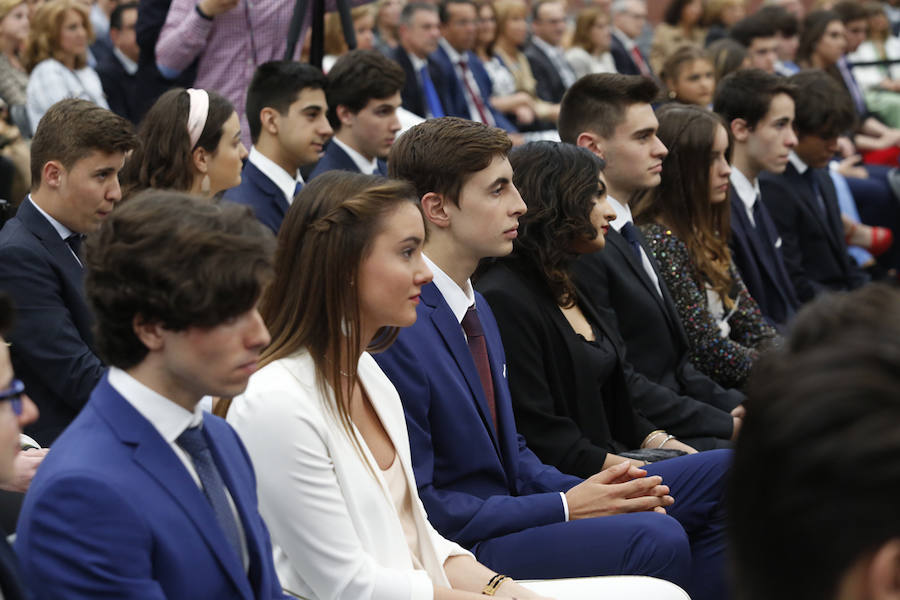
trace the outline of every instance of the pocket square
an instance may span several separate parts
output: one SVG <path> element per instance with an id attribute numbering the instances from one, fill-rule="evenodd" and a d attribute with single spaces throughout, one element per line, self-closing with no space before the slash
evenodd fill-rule
<path id="1" fill-rule="evenodd" d="M 778 237 L 775 243 L 775 248 L 780 248 L 782 244 L 782 238 L 780 237 Z"/>
<path id="2" fill-rule="evenodd" d="M 503 378 L 506 378 L 507 376 L 507 366 L 505 362 L 503 365 L 502 374 Z"/>

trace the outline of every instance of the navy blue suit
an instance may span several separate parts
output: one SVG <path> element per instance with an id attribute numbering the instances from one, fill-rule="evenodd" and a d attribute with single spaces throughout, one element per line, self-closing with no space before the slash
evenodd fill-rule
<path id="1" fill-rule="evenodd" d="M 289 207 L 288 202 L 282 190 L 248 159 L 244 165 L 241 176 L 241 184 L 226 191 L 223 197 L 227 200 L 247 205 L 253 209 L 257 219 L 272 230 L 277 235 L 285 215 Z"/>
<path id="2" fill-rule="evenodd" d="M 360 172 L 356 164 L 348 154 L 335 143 L 329 141 L 323 155 L 307 179 L 310 180 L 322 173 L 333 170 L 339 170 L 355 172 Z M 384 160 L 378 158 L 375 174 L 387 176 L 387 166 Z"/>
<path id="3" fill-rule="evenodd" d="M 616 69 L 618 73 L 628 75 L 642 75 L 640 69 L 629 52 L 626 49 L 622 42 L 615 35 L 611 35 L 611 40 L 610 53 L 613 58 Z M 641 53 L 645 63 L 649 67 L 649 60 Z"/>
<path id="4" fill-rule="evenodd" d="M 476 292 L 475 302 L 484 332 L 494 386 L 497 420 L 495 432 L 481 382 L 461 327 L 435 284 L 423 286 L 416 324 L 401 331 L 395 344 L 375 358 L 397 388 L 404 406 L 418 491 L 432 524 L 443 535 L 471 549 L 483 564 L 514 577 L 552 578 L 622 573 L 655 575 L 686 586 L 690 578 L 690 548 L 684 526 L 670 516 L 647 512 L 566 522 L 560 494 L 582 481 L 544 464 L 528 449 L 516 428 L 506 376 L 506 361 L 498 326 L 485 299 Z M 694 482 L 698 487 L 720 486 L 728 451 L 709 453 L 707 467 Z M 664 469 L 680 470 L 681 458 L 653 468 L 662 475 Z M 721 524 L 721 514 L 699 520 Z M 710 541 L 711 547 L 720 548 L 721 541 Z M 672 473 L 663 476 L 675 480 L 679 477 Z"/>
<path id="5" fill-rule="evenodd" d="M 424 91 L 420 83 L 419 78 L 407 53 L 401 45 L 389 51 L 388 56 L 403 68 L 405 75 L 404 87 L 401 89 L 402 107 L 423 118 L 427 117 L 427 102 Z M 443 109 L 445 101 L 450 95 L 446 79 L 432 59 L 427 59 L 429 74 Z"/>
<path id="6" fill-rule="evenodd" d="M 26 428 L 26 432 L 47 447 L 75 417 L 87 401 L 92 390 L 102 375 L 104 366 L 93 350 L 92 317 L 84 297 L 83 284 L 83 269 L 64 240 L 30 200 L 26 199 L 20 206 L 15 217 L 6 223 L 0 231 L 0 289 L 12 297 L 17 307 L 17 320 L 7 339 L 11 344 L 11 356 L 14 369 L 40 410 L 40 420 Z"/>
<path id="7" fill-rule="evenodd" d="M 37 600 L 114 598 L 148 600 L 210 598 L 253 600 L 285 599 L 274 567 L 268 531 L 258 512 L 255 479 L 250 460 L 236 433 L 222 419 L 205 413 L 202 427 L 216 465 L 233 500 L 244 531 L 249 560 L 247 573 L 219 526 L 209 501 L 171 448 L 154 427 L 104 379 L 94 391 L 87 406 L 56 443 L 31 484 L 20 516 L 16 544 L 24 575 Z"/>
<path id="8" fill-rule="evenodd" d="M 813 169 L 812 175 L 818 183 L 823 199 L 826 212 L 824 217 L 812 188 L 807 178 L 799 173 L 791 162 L 782 174 L 762 173 L 759 178 L 762 199 L 770 213 L 783 241 L 782 248 L 785 264 L 800 302 L 808 301 L 824 290 L 848 290 L 858 288 L 869 280 L 868 275 L 853 262 L 847 251 L 834 185 L 828 173 L 821 169 Z"/>
<path id="9" fill-rule="evenodd" d="M 775 326 L 784 326 L 797 310 L 800 304 L 785 265 L 780 245 L 778 232 L 764 203 L 760 202 L 758 214 L 761 218 L 754 226 L 750 221 L 743 202 L 731 184 L 729 190 L 731 206 L 731 232 L 730 247 L 733 259 L 751 295 L 757 302 L 764 316 Z"/>
<path id="10" fill-rule="evenodd" d="M 116 55 L 111 51 L 107 53 L 97 54 L 97 63 L 96 70 L 99 77 L 111 111 L 134 123 L 138 123 L 138 103 L 136 81 L 136 75 L 128 73 Z M 93 47 L 98 47 L 102 44 L 98 41 Z"/>
<path id="11" fill-rule="evenodd" d="M 439 75 L 440 86 L 435 82 L 438 91 L 445 90 L 449 96 L 446 100 L 441 98 L 446 116 L 454 116 L 467 119 L 472 118 L 470 113 L 464 92 L 464 86 L 457 76 L 455 68 L 443 47 L 438 46 L 437 50 L 430 55 L 430 59 L 438 66 L 437 71 Z M 491 79 L 480 60 L 473 52 L 467 50 L 466 55 L 468 69 L 472 72 L 486 107 L 491 113 L 496 126 L 510 132 L 517 132 L 516 128 L 490 101 L 492 94 L 492 84 Z"/>
<path id="12" fill-rule="evenodd" d="M 21 578 L 19 561 L 13 550 L 4 538 L 0 543 L 0 594 L 4 600 L 27 600 L 31 598 Z M 0 536 L 4 533 L 0 531 Z"/>

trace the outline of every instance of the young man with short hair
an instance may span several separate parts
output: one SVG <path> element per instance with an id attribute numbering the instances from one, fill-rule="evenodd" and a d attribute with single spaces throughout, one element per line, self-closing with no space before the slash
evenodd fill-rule
<path id="1" fill-rule="evenodd" d="M 216 204 L 172 191 L 151 191 L 129 200 L 87 243 L 85 287 L 97 320 L 97 347 L 111 368 L 94 390 L 86 407 L 54 445 L 33 481 L 20 516 L 16 545 L 26 580 L 37 598 L 234 598 L 270 600 L 285 598 L 275 571 L 268 532 L 258 512 L 253 468 L 238 436 L 223 420 L 203 411 L 199 403 L 204 394 L 229 397 L 242 393 L 270 336 L 255 306 L 272 266 L 274 238 L 245 207 L 230 203 Z"/>
<path id="2" fill-rule="evenodd" d="M 738 22 L 729 30 L 729 37 L 734 39 L 746 48 L 750 68 L 760 69 L 768 73 L 774 74 L 779 60 L 778 54 L 779 44 L 777 33 L 776 23 L 769 18 L 762 16 L 758 13 L 754 13 Z"/>
<path id="3" fill-rule="evenodd" d="M 400 91 L 403 87 L 405 76 L 401 67 L 377 51 L 365 50 L 354 50 L 339 58 L 328 74 L 328 86 L 326 95 L 328 104 L 327 117 L 335 133 L 324 154 L 310 175 L 310 179 L 328 170 L 343 170 L 370 174 L 387 175 L 387 169 L 385 161 L 401 127 L 397 112 L 402 102 Z"/>
<path id="4" fill-rule="evenodd" d="M 731 204 L 731 231 L 730 246 L 732 257 L 751 295 L 757 302 L 763 315 L 776 327 L 783 328 L 799 307 L 800 303 L 784 262 L 781 239 L 765 203 L 761 199 L 759 176 L 762 172 L 783 173 L 788 164 L 790 153 L 797 143 L 793 127 L 795 113 L 794 88 L 782 78 L 756 69 L 736 71 L 719 82 L 714 100 L 714 109 L 724 120 L 730 130 L 733 142 L 729 195 Z"/>
<path id="5" fill-rule="evenodd" d="M 854 125 L 855 119 L 853 108 L 838 84 L 823 71 L 802 71 L 787 80 L 795 86 L 796 115 L 794 125 L 798 140 L 788 158 L 789 162 L 782 174 L 764 173 L 760 176 L 761 197 L 772 216 L 781 237 L 785 264 L 799 300 L 804 303 L 825 290 L 848 290 L 857 288 L 868 282 L 869 278 L 849 256 L 834 185 L 826 169 L 836 152 L 839 136 Z"/>
<path id="6" fill-rule="evenodd" d="M 93 232 L 107 219 L 122 197 L 117 175 L 123 166 L 126 153 L 135 147 L 136 141 L 130 122 L 86 100 L 66 99 L 52 106 L 39 124 L 31 145 L 31 193 L 20 205 L 15 217 L 6 223 L 0 233 L 0 289 L 11 295 L 17 307 L 18 319 L 8 337 L 14 368 L 42 413 L 40 421 L 26 430 L 43 446 L 49 446 L 79 412 L 105 369 L 95 352 L 91 327 L 92 317 L 83 297 L 83 266 L 80 248 L 84 236 Z"/>
<path id="7" fill-rule="evenodd" d="M 651 105 L 658 93 L 658 86 L 651 80 L 643 77 L 614 74 L 595 74 L 583 77 L 568 91 L 561 105 L 559 130 L 562 141 L 580 146 L 605 159 L 608 200 L 618 216 L 610 225 L 604 251 L 580 257 L 574 267 L 575 283 L 588 301 L 599 307 L 612 309 L 617 318 L 616 325 L 626 343 L 628 360 L 636 371 L 669 393 L 634 396 L 636 406 L 651 421 L 698 449 L 725 447 L 736 437 L 741 423 L 743 394 L 737 390 L 725 389 L 693 367 L 689 360 L 690 345 L 671 297 L 637 227 L 633 224 L 629 204 L 637 194 L 658 185 L 667 149 L 656 136 L 658 122 Z"/>
<path id="8" fill-rule="evenodd" d="M 720 598 L 723 589 L 720 490 L 727 452 L 692 455 L 689 460 L 655 464 L 643 471 L 622 463 L 581 481 L 540 462 L 517 433 L 499 329 L 487 303 L 472 287 L 470 278 L 481 259 L 509 254 L 524 204 L 512 181 L 512 170 L 506 156 L 511 142 L 501 130 L 455 117 L 427 121 L 406 132 L 392 151 L 390 161 L 391 176 L 412 182 L 422 203 L 427 229 L 426 260 L 435 280 L 422 288 L 417 323 L 401 331 L 393 346 L 375 357 L 396 387 L 404 406 L 417 485 L 432 524 L 445 536 L 471 549 L 481 562 L 509 576 L 541 579 L 608 574 L 641 574 L 658 576 L 688 586 L 694 598 Z M 681 487 L 676 471 L 685 463 L 704 464 L 703 485 Z M 661 513 L 670 503 L 668 484 L 677 500 L 666 517 Z M 483 351 L 470 350 L 474 336 L 483 339 Z M 693 550 L 685 546 L 690 536 Z"/>
<path id="9" fill-rule="evenodd" d="M 253 143 L 242 173 L 240 185 L 225 192 L 225 199 L 251 206 L 259 220 L 277 234 L 288 208 L 303 185 L 300 169 L 319 160 L 326 142 L 332 133 L 326 114 L 326 78 L 319 69 L 310 65 L 293 61 L 272 61 L 258 66 L 247 92 L 247 118 Z"/>
<path id="10" fill-rule="evenodd" d="M 445 116 L 444 101 L 450 96 L 437 65 L 429 56 L 437 49 L 440 36 L 440 24 L 437 6 L 423 2 L 411 2 L 402 8 L 398 30 L 399 45 L 388 55 L 404 69 L 405 80 L 401 95 L 403 107 L 407 110 L 424 118 L 440 117 Z"/>
<path id="11" fill-rule="evenodd" d="M 112 49 L 108 52 L 98 53 L 96 70 L 104 90 L 110 110 L 134 123 L 138 120 L 136 74 L 138 68 L 139 48 L 137 44 L 135 28 L 138 16 L 138 2 L 126 2 L 118 5 L 112 12 L 109 23 L 109 39 Z"/>

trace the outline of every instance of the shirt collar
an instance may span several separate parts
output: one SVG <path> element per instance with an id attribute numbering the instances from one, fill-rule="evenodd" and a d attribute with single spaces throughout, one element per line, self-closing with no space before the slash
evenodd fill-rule
<path id="1" fill-rule="evenodd" d="M 117 47 L 113 47 L 113 53 L 122 65 L 128 75 L 134 75 L 138 68 L 138 64 L 132 60 L 123 53 Z"/>
<path id="2" fill-rule="evenodd" d="M 44 216 L 57 232 L 63 240 L 65 240 L 74 233 L 74 232 L 51 216 L 36 203 L 33 200 L 29 194 L 27 198 L 38 211 L 42 215 Z"/>
<path id="3" fill-rule="evenodd" d="M 459 323 L 461 323 L 469 307 L 473 305 L 475 301 L 473 288 L 469 279 L 466 280 L 465 289 L 459 287 L 445 272 L 426 256 L 422 254 L 426 264 L 433 273 L 433 281 L 445 300 Z"/>
<path id="4" fill-rule="evenodd" d="M 559 48 L 548 43 L 536 35 L 532 36 L 532 42 L 540 49 L 548 55 L 558 54 L 562 52 Z"/>
<path id="5" fill-rule="evenodd" d="M 304 183 L 299 169 L 294 177 L 292 176 L 280 166 L 252 146 L 248 158 L 249 162 L 255 166 L 281 190 L 286 197 L 289 204 L 293 201 L 295 191 L 297 183 Z"/>
<path id="6" fill-rule="evenodd" d="M 799 174 L 803 175 L 809 167 L 792 149 L 789 154 L 789 160 L 798 172 Z"/>
<path id="7" fill-rule="evenodd" d="M 736 193 L 747 209 L 752 211 L 752 208 L 760 194 L 760 190 L 758 178 L 751 183 L 749 179 L 736 167 L 732 166 L 730 177 L 730 181 L 734 188 Z"/>
<path id="8" fill-rule="evenodd" d="M 203 415 L 199 402 L 193 412 L 189 411 L 151 389 L 124 371 L 116 367 L 110 367 L 108 375 L 109 384 L 118 392 L 146 419 L 150 422 L 167 443 L 173 444 L 185 429 L 199 425 L 202 421 Z"/>
<path id="9" fill-rule="evenodd" d="M 451 63 L 455 66 L 462 60 L 466 60 L 468 63 L 468 57 L 463 55 L 458 52 L 444 38 L 440 38 L 439 43 L 443 48 L 447 54 L 450 59 Z"/>
<path id="10" fill-rule="evenodd" d="M 611 196 L 607 195 L 607 200 L 610 205 L 615 211 L 617 216 L 610 224 L 616 231 L 620 231 L 623 226 L 627 223 L 633 223 L 633 219 L 630 207 L 626 204 L 622 204 Z"/>
<path id="11" fill-rule="evenodd" d="M 612 27 L 611 31 L 614 36 L 619 40 L 628 52 L 631 52 L 636 45 L 636 43 L 622 31 L 615 27 Z"/>
<path id="12" fill-rule="evenodd" d="M 375 173 L 377 169 L 377 158 L 370 161 L 363 156 L 358 152 L 340 140 L 336 136 L 332 138 L 332 143 L 336 143 L 342 150 L 348 154 L 360 172 L 366 174 L 370 175 Z"/>
<path id="13" fill-rule="evenodd" d="M 416 73 L 420 72 L 422 68 L 428 64 L 426 59 L 421 58 L 410 52 L 406 52 L 407 55 L 413 67 L 413 69 Z"/>

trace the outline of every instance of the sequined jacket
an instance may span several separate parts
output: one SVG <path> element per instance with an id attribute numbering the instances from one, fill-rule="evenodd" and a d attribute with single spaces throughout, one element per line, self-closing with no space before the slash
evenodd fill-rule
<path id="1" fill-rule="evenodd" d="M 695 367 L 725 387 L 742 387 L 759 352 L 777 339 L 777 333 L 764 319 L 755 300 L 751 297 L 733 262 L 729 270 L 734 281 L 733 294 L 736 309 L 727 320 L 730 329 L 726 337 L 710 306 L 705 282 L 696 275 L 687 246 L 668 229 L 660 224 L 647 224 L 640 227 L 649 247 L 660 267 L 660 273 L 669 289 L 691 344 L 691 361 Z"/>

